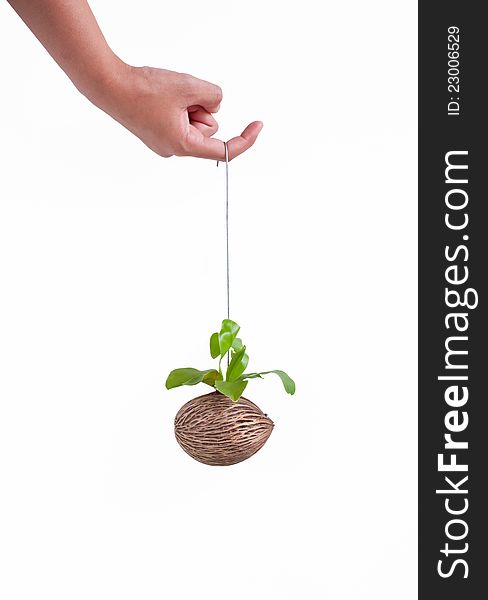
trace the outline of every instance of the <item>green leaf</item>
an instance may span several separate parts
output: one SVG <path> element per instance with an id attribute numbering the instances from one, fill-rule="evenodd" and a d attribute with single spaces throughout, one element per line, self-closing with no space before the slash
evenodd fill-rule
<path id="1" fill-rule="evenodd" d="M 284 371 L 278 370 L 273 370 L 265 372 L 257 373 L 252 373 L 244 374 L 239 377 L 239 380 L 243 380 L 261 377 L 266 374 L 273 373 L 279 376 L 282 382 L 286 392 L 293 395 L 296 389 L 295 383 Z"/>
<path id="2" fill-rule="evenodd" d="M 292 395 L 295 393 L 296 387 L 294 380 L 285 372 L 281 370 L 274 370 L 270 372 L 279 376 L 287 393 Z"/>
<path id="3" fill-rule="evenodd" d="M 181 368 L 174 370 L 169 374 L 165 384 L 167 389 L 171 389 L 177 387 L 185 385 L 195 385 L 205 380 L 206 379 L 210 381 L 214 374 L 216 378 L 221 375 L 215 369 L 211 369 L 202 371 L 192 368 Z"/>
<path id="4" fill-rule="evenodd" d="M 243 343 L 241 339 L 239 338 L 235 338 L 232 344 L 232 349 L 237 352 L 242 349 L 243 345 Z"/>
<path id="5" fill-rule="evenodd" d="M 248 383 L 247 381 L 225 381 L 217 380 L 215 384 L 216 389 L 226 396 L 229 397 L 232 401 L 237 402 L 241 396 Z"/>
<path id="6" fill-rule="evenodd" d="M 217 333 L 213 333 L 210 339 L 210 353 L 212 358 L 217 358 L 220 354 L 219 334 L 216 332 Z"/>
<path id="7" fill-rule="evenodd" d="M 222 375 L 219 371 L 215 370 L 211 370 L 208 374 L 203 377 L 202 382 L 213 387 L 215 387 L 215 382 L 222 379 Z"/>
<path id="8" fill-rule="evenodd" d="M 220 331 L 218 335 L 220 352 L 220 356 L 222 357 L 229 351 L 240 328 L 238 324 L 233 321 L 229 319 L 222 320 L 222 326 Z"/>
<path id="9" fill-rule="evenodd" d="M 233 381 L 237 380 L 244 371 L 246 369 L 249 359 L 248 355 L 245 353 L 246 347 L 242 345 L 242 348 L 237 352 L 232 353 L 232 357 L 226 372 L 226 381 Z"/>

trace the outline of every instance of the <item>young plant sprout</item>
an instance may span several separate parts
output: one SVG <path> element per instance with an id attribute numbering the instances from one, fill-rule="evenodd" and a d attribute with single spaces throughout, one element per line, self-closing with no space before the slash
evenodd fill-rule
<path id="1" fill-rule="evenodd" d="M 185 385 L 191 386 L 202 382 L 214 388 L 219 392 L 229 398 L 234 402 L 238 401 L 248 384 L 248 380 L 258 378 L 270 373 L 274 373 L 280 378 L 287 393 L 295 394 L 295 383 L 283 370 L 274 370 L 255 373 L 245 373 L 249 360 L 245 346 L 237 335 L 240 329 L 240 325 L 229 319 L 225 319 L 222 323 L 221 331 L 212 334 L 210 338 L 210 353 L 213 359 L 218 358 L 218 369 L 199 370 L 194 368 L 181 368 L 171 371 L 166 381 L 166 388 L 170 389 Z M 229 361 L 224 373 L 222 366 L 222 360 L 230 352 Z"/>

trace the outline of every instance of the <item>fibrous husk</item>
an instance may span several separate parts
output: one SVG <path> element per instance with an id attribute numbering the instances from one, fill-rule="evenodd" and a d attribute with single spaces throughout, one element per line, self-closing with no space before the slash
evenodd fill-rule
<path id="1" fill-rule="evenodd" d="M 261 449 L 271 434 L 274 425 L 270 418 L 248 399 L 241 397 L 237 403 L 218 392 L 213 392 L 193 399 L 182 406 L 175 417 L 175 435 L 178 442 L 185 452 L 198 461 L 210 465 L 222 466 L 235 464 L 247 459 Z"/>

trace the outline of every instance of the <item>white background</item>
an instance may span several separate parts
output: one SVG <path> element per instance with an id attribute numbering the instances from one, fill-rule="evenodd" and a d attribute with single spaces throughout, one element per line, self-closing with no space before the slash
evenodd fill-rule
<path id="1" fill-rule="evenodd" d="M 275 431 L 262 451 L 243 464 L 225 468 L 205 467 L 183 454 L 173 438 L 173 418 L 180 405 L 204 389 L 164 390 L 163 383 L 169 370 L 182 366 L 209 367 L 208 335 L 218 327 L 225 311 L 224 169 L 198 159 L 161 159 L 81 96 L 5 2 L 0 5 L 1 94 L 0 191 L 0 595 L 6 600 L 140 600 L 299 600 L 412 600 L 416 593 L 416 5 L 411 1 L 287 2 L 169 2 L 97 0 L 91 3 L 109 42 L 125 61 L 188 72 L 223 86 L 224 100 L 219 116 L 222 139 L 236 135 L 250 120 L 261 119 L 266 125 L 254 149 L 231 164 L 232 317 L 240 323 L 254 370 L 283 368 L 297 380 L 297 395 L 287 396 L 276 379 L 250 383 L 247 395 L 275 420 Z"/>

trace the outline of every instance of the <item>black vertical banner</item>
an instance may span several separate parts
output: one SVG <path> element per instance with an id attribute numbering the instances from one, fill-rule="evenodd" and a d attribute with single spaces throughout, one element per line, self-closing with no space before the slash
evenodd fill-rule
<path id="1" fill-rule="evenodd" d="M 488 375 L 487 315 L 486 281 L 488 276 L 488 154 L 485 149 L 488 132 L 486 113 L 488 109 L 487 79 L 488 35 L 483 2 L 445 0 L 441 2 L 419 2 L 419 600 L 478 599 L 487 595 L 488 565 L 488 501 L 486 493 L 488 478 L 488 396 L 484 380 Z"/>

